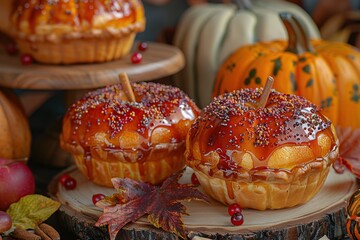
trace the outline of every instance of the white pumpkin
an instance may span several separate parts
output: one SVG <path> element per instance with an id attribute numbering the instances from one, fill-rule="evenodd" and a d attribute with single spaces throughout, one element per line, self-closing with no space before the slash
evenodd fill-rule
<path id="1" fill-rule="evenodd" d="M 205 4 L 197 5 L 188 9 L 182 16 L 180 20 L 175 34 L 174 45 L 184 52 L 186 63 L 185 69 L 176 75 L 176 85 L 182 89 L 202 107 L 206 105 L 210 102 L 213 85 L 215 80 L 217 71 L 221 63 L 236 49 L 243 45 L 253 43 L 259 41 L 265 41 L 277 39 L 286 39 L 287 35 L 286 31 L 278 15 L 279 12 L 286 11 L 294 14 L 310 29 L 309 33 L 312 38 L 320 38 L 319 30 L 308 14 L 300 7 L 292 3 L 280 0 L 237 0 L 235 4 Z"/>

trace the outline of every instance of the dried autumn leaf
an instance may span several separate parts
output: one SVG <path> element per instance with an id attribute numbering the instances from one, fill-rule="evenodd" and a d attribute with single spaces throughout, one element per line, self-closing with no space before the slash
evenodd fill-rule
<path id="1" fill-rule="evenodd" d="M 340 156 L 342 157 L 341 162 L 342 163 L 355 175 L 360 178 L 360 129 L 356 129 L 340 127 L 337 127 L 337 132 L 340 142 Z"/>
<path id="2" fill-rule="evenodd" d="M 155 226 L 160 227 L 164 230 L 185 238 L 186 234 L 182 219 L 182 215 L 187 214 L 186 207 L 179 201 L 188 200 L 198 200 L 209 201 L 208 197 L 197 190 L 195 185 L 189 184 L 179 184 L 178 181 L 184 172 L 180 172 L 171 176 L 160 186 L 154 186 L 149 184 L 129 179 L 112 178 L 112 181 L 114 186 L 122 196 L 124 203 L 113 203 L 103 208 L 103 213 L 98 220 L 95 225 L 100 226 L 108 225 L 109 234 L 111 240 L 115 239 L 117 234 L 123 226 L 130 222 L 134 222 L 141 217 L 147 214 L 149 222 Z M 107 198 L 107 203 L 112 198 Z"/>
<path id="3" fill-rule="evenodd" d="M 13 223 L 17 228 L 26 229 L 34 229 L 38 225 L 48 219 L 62 204 L 42 195 L 32 194 L 33 195 L 28 195 L 21 198 L 18 202 L 11 204 L 7 212 L 11 216 Z"/>

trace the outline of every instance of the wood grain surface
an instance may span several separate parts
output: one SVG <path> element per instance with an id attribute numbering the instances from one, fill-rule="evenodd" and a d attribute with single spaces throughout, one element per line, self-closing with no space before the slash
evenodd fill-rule
<path id="1" fill-rule="evenodd" d="M 48 90 L 64 90 L 91 89 L 113 84 L 119 83 L 118 74 L 122 72 L 126 72 L 130 80 L 135 82 L 142 81 L 148 81 L 157 79 L 174 74 L 181 70 L 185 66 L 184 57 L 181 51 L 173 46 L 160 43 L 149 43 L 148 49 L 142 53 L 143 57 L 142 62 L 138 64 L 131 64 L 131 54 L 136 51 L 137 43 L 135 43 L 131 52 L 120 60 L 103 63 L 89 64 L 63 65 L 48 65 L 36 63 L 25 66 L 20 63 L 20 55 L 10 56 L 2 48 L 0 51 L 0 86 L 21 89 Z"/>
<path id="2" fill-rule="evenodd" d="M 227 214 L 227 207 L 215 201 L 208 203 L 193 201 L 184 203 L 188 210 L 189 216 L 184 216 L 183 220 L 188 234 L 188 240 L 198 237 L 209 239 L 319 239 L 325 235 L 331 239 L 346 239 L 345 221 L 346 217 L 345 209 L 346 199 L 357 189 L 356 177 L 348 173 L 336 174 L 332 169 L 321 191 L 311 200 L 306 204 L 288 209 L 260 211 L 244 209 L 243 213 L 245 221 L 243 225 L 236 227 L 231 224 L 230 218 Z M 81 239 L 108 239 L 107 229 L 94 227 L 95 222 L 101 214 L 101 210 L 92 204 L 91 199 L 92 194 L 99 193 L 110 195 L 115 189 L 101 187 L 90 182 L 74 167 L 64 171 L 78 180 L 78 187 L 73 191 L 68 191 L 58 184 L 58 177 L 54 178 L 49 187 L 52 197 L 63 204 L 59 212 L 59 217 L 69 230 L 75 233 Z M 179 239 L 174 235 L 153 227 L 144 217 L 133 223 L 126 225 L 118 235 L 118 239 Z M 190 181 L 192 170 L 188 168 L 181 181 L 186 182 Z"/>

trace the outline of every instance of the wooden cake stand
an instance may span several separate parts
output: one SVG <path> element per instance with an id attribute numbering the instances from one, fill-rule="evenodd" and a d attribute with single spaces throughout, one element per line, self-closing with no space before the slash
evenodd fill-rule
<path id="1" fill-rule="evenodd" d="M 189 216 L 184 216 L 183 220 L 190 239 L 292 239 L 319 239 L 326 235 L 329 239 L 346 239 L 345 221 L 346 217 L 344 206 L 348 197 L 357 189 L 355 177 L 349 173 L 337 174 L 332 169 L 324 185 L 318 194 L 311 200 L 303 205 L 287 209 L 262 211 L 248 210 L 243 211 L 245 221 L 243 225 L 236 227 L 231 224 L 227 211 L 227 207 L 215 201 L 208 203 L 194 201 L 184 202 L 188 210 Z M 74 166 L 62 173 L 68 173 L 77 180 L 77 187 L 73 190 L 66 190 L 57 182 L 60 175 L 54 178 L 49 186 L 50 193 L 54 199 L 62 203 L 59 213 L 62 222 L 81 239 L 109 239 L 107 229 L 94 227 L 94 224 L 102 213 L 101 209 L 96 207 L 92 202 L 92 195 L 99 193 L 110 195 L 116 190 L 96 185 L 87 180 Z M 179 239 L 174 235 L 153 227 L 144 217 L 133 223 L 126 225 L 119 233 L 117 239 Z M 188 168 L 180 181 L 185 182 L 190 182 L 192 170 Z"/>
<path id="2" fill-rule="evenodd" d="M 56 65 L 32 64 L 28 66 L 21 65 L 19 56 L 10 56 L 3 51 L 5 50 L 0 50 L 0 85 L 4 87 L 22 89 L 47 90 L 63 90 L 92 89 L 118 83 L 118 76 L 120 72 L 126 72 L 130 80 L 136 82 L 153 80 L 168 76 L 176 73 L 184 67 L 184 57 L 181 51 L 174 47 L 169 45 L 158 43 L 149 43 L 148 49 L 142 53 L 143 57 L 141 64 L 132 64 L 130 58 L 133 50 L 126 56 L 119 60 L 104 63 L 69 65 Z M 138 45 L 134 43 L 134 48 Z"/>

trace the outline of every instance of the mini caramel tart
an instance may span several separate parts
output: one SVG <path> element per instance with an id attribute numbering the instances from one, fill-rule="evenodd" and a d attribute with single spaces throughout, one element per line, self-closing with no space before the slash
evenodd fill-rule
<path id="1" fill-rule="evenodd" d="M 158 184 L 174 173 L 185 167 L 185 143 L 186 135 L 191 125 L 200 112 L 196 105 L 189 99 L 185 93 L 175 87 L 152 83 L 131 83 L 136 102 L 129 102 L 120 84 L 104 88 L 90 92 L 70 107 L 63 119 L 63 127 L 60 139 L 60 146 L 73 155 L 76 165 L 85 176 L 94 183 L 105 186 L 112 187 L 111 178 L 117 177 L 128 178 L 153 184 Z"/>
<path id="2" fill-rule="evenodd" d="M 100 0 L 94 1 L 80 0 L 54 1 L 44 0 L 19 0 L 14 9 L 10 19 L 12 35 L 16 41 L 21 52 L 32 55 L 35 60 L 42 63 L 58 64 L 90 63 L 111 61 L 120 58 L 129 53 L 137 33 L 145 30 L 145 18 L 143 6 L 141 0 Z"/>
<path id="3" fill-rule="evenodd" d="M 216 200 L 228 205 L 238 203 L 241 207 L 261 210 L 286 208 L 305 203 L 311 199 L 321 188 L 329 172 L 330 166 L 338 157 L 339 145 L 334 126 L 321 112 L 318 107 L 301 97 L 277 92 L 272 90 L 264 108 L 256 107 L 263 89 L 243 89 L 222 95 L 216 98 L 203 110 L 190 129 L 186 142 L 186 155 L 187 163 L 195 172 L 203 189 Z"/>

